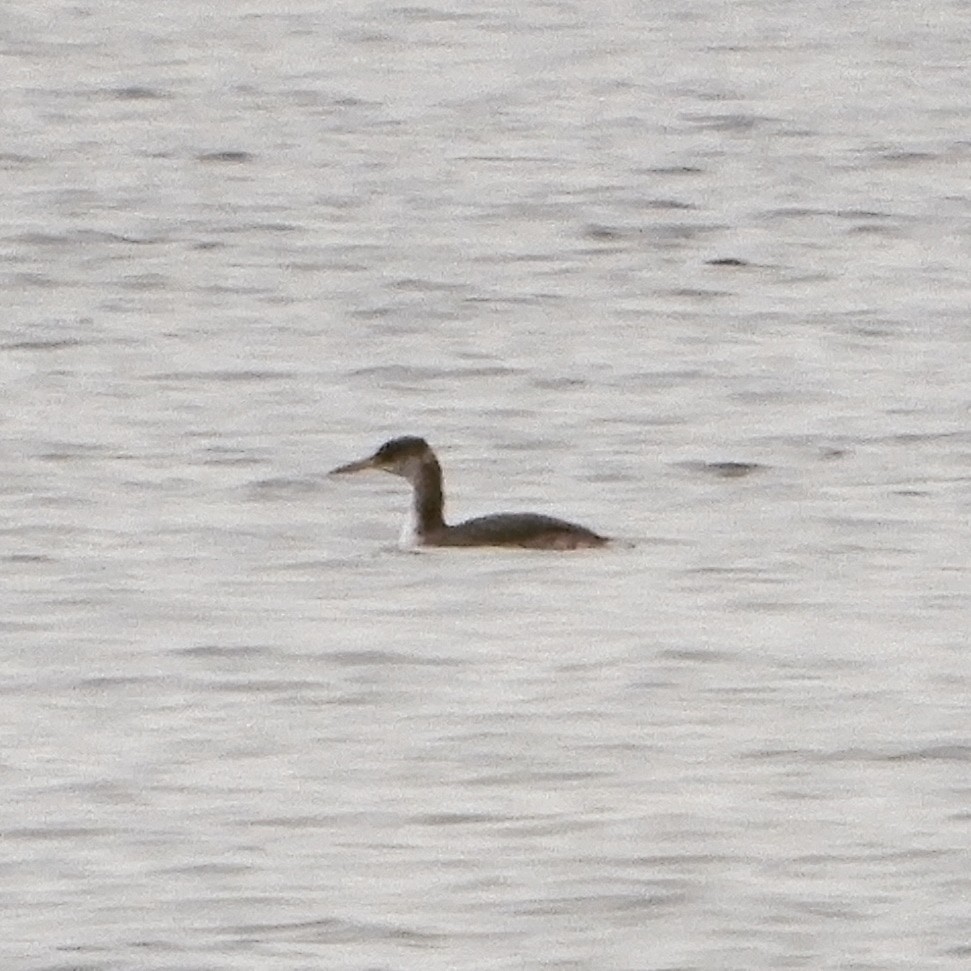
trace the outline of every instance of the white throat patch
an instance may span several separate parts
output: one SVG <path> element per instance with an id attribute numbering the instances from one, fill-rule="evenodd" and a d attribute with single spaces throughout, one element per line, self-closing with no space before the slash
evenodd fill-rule
<path id="1" fill-rule="evenodd" d="M 417 512 L 410 506 L 405 516 L 398 542 L 399 547 L 403 549 L 413 549 L 419 545 L 418 524 Z"/>

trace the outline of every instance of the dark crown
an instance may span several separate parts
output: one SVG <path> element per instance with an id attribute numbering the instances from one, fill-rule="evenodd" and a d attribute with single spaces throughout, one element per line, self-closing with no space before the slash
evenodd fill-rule
<path id="1" fill-rule="evenodd" d="M 384 463 L 392 463 L 410 457 L 423 455 L 430 451 L 428 443 L 422 438 L 415 436 L 405 436 L 390 440 L 382 445 L 375 454 L 375 458 Z"/>

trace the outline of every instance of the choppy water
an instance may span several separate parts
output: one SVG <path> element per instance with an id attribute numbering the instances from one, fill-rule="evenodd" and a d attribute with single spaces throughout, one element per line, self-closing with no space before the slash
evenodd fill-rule
<path id="1" fill-rule="evenodd" d="M 971 249 L 968 4 L 498 3 L 492 5 L 7 3 L 3 14 L 0 493 L 1 965 L 31 971 L 314 969 L 955 969 L 971 958 L 971 674 L 969 260 Z M 519 508 L 575 518 L 630 542 L 619 549 L 575 555 L 458 551 L 405 555 L 392 547 L 405 495 L 392 479 L 327 480 L 322 473 L 399 433 L 423 433 L 440 449 L 455 517 Z"/>

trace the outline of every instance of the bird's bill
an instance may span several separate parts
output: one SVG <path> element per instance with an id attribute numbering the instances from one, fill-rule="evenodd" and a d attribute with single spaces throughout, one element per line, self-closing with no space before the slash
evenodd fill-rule
<path id="1" fill-rule="evenodd" d="M 350 474 L 379 467 L 374 456 L 368 456 L 370 457 L 349 463 L 331 470 L 328 474 L 332 476 Z"/>

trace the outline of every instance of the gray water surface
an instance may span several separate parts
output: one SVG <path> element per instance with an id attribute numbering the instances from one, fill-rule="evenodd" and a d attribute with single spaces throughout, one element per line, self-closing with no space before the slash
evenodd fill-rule
<path id="1" fill-rule="evenodd" d="M 971 959 L 971 712 L 969 708 L 971 402 L 971 22 L 967 3 L 492 3 L 97 4 L 8 2 L 1 21 L 0 290 L 0 740 L 0 966 L 18 971 L 421 969 L 958 969 Z M 393 545 L 408 495 L 391 477 L 327 480 L 325 471 L 401 434 L 424 434 L 440 452 L 453 517 L 528 509 L 577 520 L 622 540 L 611 549 L 571 555 L 496 551 L 399 552 Z"/>

